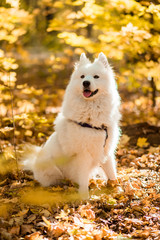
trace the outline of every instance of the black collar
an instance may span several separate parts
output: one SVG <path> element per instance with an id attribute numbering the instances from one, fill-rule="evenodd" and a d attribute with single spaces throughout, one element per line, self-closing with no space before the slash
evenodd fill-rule
<path id="1" fill-rule="evenodd" d="M 85 123 L 73 121 L 75 123 L 81 126 L 82 127 L 90 128 L 98 130 L 103 130 L 106 132 L 105 143 L 104 141 L 104 146 L 105 148 L 107 137 L 108 139 L 108 135 L 107 126 L 103 125 L 100 127 L 96 127 L 91 125 L 87 123 Z"/>

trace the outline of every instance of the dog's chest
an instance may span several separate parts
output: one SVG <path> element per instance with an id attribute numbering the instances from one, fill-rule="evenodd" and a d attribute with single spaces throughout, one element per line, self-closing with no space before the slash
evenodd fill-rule
<path id="1" fill-rule="evenodd" d="M 98 126 L 100 126 L 106 122 L 107 115 L 109 115 L 106 111 L 102 110 L 98 104 L 95 109 L 92 107 L 81 110 L 82 111 L 77 114 L 77 120 L 79 120 L 79 122 L 86 122 L 94 126 L 100 127 Z"/>
<path id="2" fill-rule="evenodd" d="M 102 159 L 102 157 L 104 154 L 104 146 L 106 139 L 106 134 L 105 130 L 99 130 L 91 128 L 81 126 L 71 122 L 68 126 L 66 133 L 67 134 L 66 139 L 68 139 L 68 140 L 67 144 L 69 149 L 71 149 L 71 152 L 79 153 L 88 152 L 92 157 L 96 159 L 98 158 Z"/>
<path id="3" fill-rule="evenodd" d="M 59 142 L 62 149 L 63 154 L 69 156 L 71 156 L 79 154 L 83 154 L 89 153 L 92 157 L 93 158 L 102 160 L 104 155 L 104 146 L 106 138 L 106 131 L 104 130 L 98 130 L 93 128 L 83 127 L 71 120 L 64 118 L 61 119 L 59 118 L 55 129 L 57 133 L 58 141 Z"/>
<path id="4" fill-rule="evenodd" d="M 97 156 L 99 154 L 101 155 L 103 153 L 104 149 L 104 147 L 106 139 L 106 132 L 103 130 L 99 130 L 91 128 L 87 128 L 81 127 L 80 132 L 83 136 L 82 141 L 83 149 L 85 149 L 93 156 Z"/>

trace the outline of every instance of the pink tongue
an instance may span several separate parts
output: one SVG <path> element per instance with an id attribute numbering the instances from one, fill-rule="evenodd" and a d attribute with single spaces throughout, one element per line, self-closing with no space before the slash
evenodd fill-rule
<path id="1" fill-rule="evenodd" d="M 84 91 L 83 94 L 86 98 L 91 97 L 89 96 L 93 93 L 90 91 Z"/>

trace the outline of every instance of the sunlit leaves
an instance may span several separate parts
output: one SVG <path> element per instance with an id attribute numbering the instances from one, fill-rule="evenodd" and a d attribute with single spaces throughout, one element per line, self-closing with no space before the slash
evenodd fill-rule
<path id="1" fill-rule="evenodd" d="M 3 153 L 0 154 L 0 175 L 4 175 L 10 172 L 15 172 L 17 171 L 17 167 L 16 163 L 15 154 L 13 147 L 6 147 Z"/>
<path id="2" fill-rule="evenodd" d="M 13 7 L 17 9 L 19 8 L 20 1 L 18 0 L 6 0 L 6 3 L 8 3 L 12 6 L 10 7 Z"/>
<path id="3" fill-rule="evenodd" d="M 30 17 L 28 13 L 24 10 L 21 9 L 21 10 L 16 7 L 18 6 L 14 6 L 10 8 L 8 8 L 0 7 L 0 40 L 5 40 L 11 44 L 12 43 L 16 42 L 18 38 L 26 32 L 25 28 L 28 24 L 30 21 Z M 17 0 L 16 2 L 18 2 Z"/>
<path id="4" fill-rule="evenodd" d="M 89 23 L 93 23 L 92 19 L 96 19 L 96 17 L 104 14 L 104 8 L 99 5 L 95 4 L 95 1 L 89 0 L 91 1 L 86 1 L 85 6 L 81 9 L 83 10 L 81 10 L 84 15 L 86 18 L 86 22 Z"/>
<path id="5" fill-rule="evenodd" d="M 66 43 L 72 46 L 76 46 L 74 47 L 79 46 L 90 45 L 90 40 L 85 38 L 86 37 L 80 36 L 79 36 L 76 34 L 74 33 L 64 32 L 62 33 L 61 33 L 57 36 L 60 38 L 61 38 L 65 39 Z"/>
<path id="6" fill-rule="evenodd" d="M 152 70 L 157 68 L 157 60 L 160 53 L 159 36 L 158 32 L 160 31 L 159 22 L 159 12 L 160 4 L 149 3 L 145 2 L 138 2 L 134 0 L 129 1 L 125 0 L 116 0 L 112 1 L 103 1 L 100 5 L 98 1 L 78 1 L 76 11 L 73 6 L 74 4 L 68 1 L 61 6 L 59 11 L 56 12 L 56 17 L 51 20 L 48 29 L 50 31 L 57 31 L 57 37 L 65 40 L 60 42 L 62 47 L 66 48 L 66 45 L 71 46 L 75 49 L 76 47 L 80 47 L 85 50 L 87 45 L 87 52 L 92 53 L 103 51 L 110 58 L 117 62 L 121 61 L 120 76 L 119 81 L 123 83 L 123 75 L 126 72 L 122 69 L 134 71 L 134 76 L 130 76 L 128 79 L 130 89 L 139 88 L 142 81 L 147 83 L 147 74 L 156 75 L 158 71 Z M 148 69 L 146 62 L 153 61 L 153 69 Z M 143 71 L 139 74 L 140 69 L 138 67 L 139 62 L 143 64 Z M 62 25 L 62 20 L 64 17 L 66 21 Z M 157 87 L 160 80 L 156 80 Z M 59 4 L 59 0 L 55 3 Z"/>
<path id="7" fill-rule="evenodd" d="M 143 39 L 147 39 L 151 37 L 151 34 L 144 30 L 139 30 L 137 26 L 133 26 L 133 24 L 132 23 L 128 23 L 127 26 L 123 27 L 122 28 L 122 36 L 126 36 L 131 37 L 133 36 L 133 40 L 135 41 L 142 42 Z"/>
<path id="8" fill-rule="evenodd" d="M 138 138 L 137 145 L 139 147 L 147 147 L 149 143 L 148 143 L 146 138 Z"/>
<path id="9" fill-rule="evenodd" d="M 156 4 L 151 3 L 148 8 L 147 11 L 148 12 L 154 14 L 156 14 L 160 19 L 160 4 L 158 5 L 154 5 Z"/>
<path id="10" fill-rule="evenodd" d="M 14 58 L 6 57 L 4 51 L 2 50 L 0 50 L 0 80 L 7 86 L 14 86 L 14 84 L 16 80 L 16 73 L 13 71 L 18 68 L 18 64 L 16 62 Z"/>
<path id="11" fill-rule="evenodd" d="M 13 83 L 15 83 L 17 79 L 16 78 L 16 74 L 17 73 L 13 72 L 8 73 L 0 72 L 1 81 L 3 81 L 6 86 L 14 86 L 15 84 Z"/>
<path id="12" fill-rule="evenodd" d="M 30 17 L 27 11 L 23 10 L 24 9 L 19 9 L 19 4 L 20 4 L 19 0 L 15 0 L 13 1 L 7 0 L 6 3 L 9 4 L 6 8 L 4 7 L 0 7 L 0 41 L 5 41 L 5 50 L 10 44 L 14 44 L 18 39 L 18 38 L 26 33 L 26 27 L 30 21 Z M 8 87 L 14 87 L 15 85 L 16 80 L 17 80 L 15 71 L 18 67 L 18 65 L 15 60 L 14 58 L 8 57 L 12 55 L 11 54 L 7 54 L 2 50 L 0 50 L 0 80 Z M 2 46 L 3 48 L 3 43 Z"/>
<path id="13" fill-rule="evenodd" d="M 145 8 L 140 4 L 133 0 L 128 1 L 126 0 L 115 0 L 111 1 L 111 4 L 116 8 L 118 5 L 120 10 L 124 9 L 122 10 L 127 10 L 128 12 L 134 10 L 143 11 L 141 10 Z"/>
<path id="14" fill-rule="evenodd" d="M 78 193 L 77 194 L 76 189 L 72 189 L 67 191 L 68 192 L 63 192 L 63 189 L 60 190 L 62 191 L 50 191 L 50 192 L 39 187 L 40 188 L 29 189 L 27 192 L 27 190 L 21 193 L 21 201 L 28 204 L 39 205 L 46 204 L 55 205 L 73 201 L 73 202 L 80 199 L 80 197 Z"/>

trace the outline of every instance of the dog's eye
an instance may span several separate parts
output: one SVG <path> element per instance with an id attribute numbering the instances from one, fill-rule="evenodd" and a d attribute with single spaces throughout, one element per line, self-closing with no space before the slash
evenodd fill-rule
<path id="1" fill-rule="evenodd" d="M 82 80 L 84 77 L 85 79 L 85 75 L 81 75 Z"/>
<path id="2" fill-rule="evenodd" d="M 94 78 L 97 79 L 100 77 L 98 75 L 94 75 Z"/>

